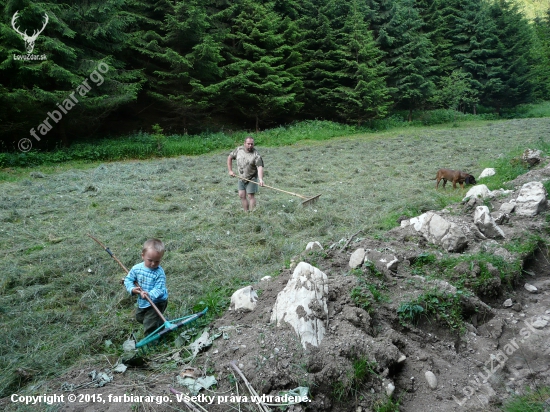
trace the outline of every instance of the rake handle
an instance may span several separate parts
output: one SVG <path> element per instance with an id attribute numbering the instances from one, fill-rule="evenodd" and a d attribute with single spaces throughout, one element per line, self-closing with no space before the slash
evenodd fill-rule
<path id="1" fill-rule="evenodd" d="M 108 247 L 104 246 L 99 240 L 92 235 L 88 234 L 88 236 L 96 242 L 123 268 L 127 275 L 129 271 Z M 147 294 L 145 298 L 151 306 L 164 323 L 168 322 L 166 319 Z M 134 281 L 134 285 L 139 288 L 142 288 L 137 281 Z"/>
<path id="2" fill-rule="evenodd" d="M 265 187 L 278 191 L 288 194 L 305 199 L 310 199 L 306 197 L 298 194 L 280 189 L 270 186 L 264 184 L 264 188 Z M 259 185 L 257 182 L 247 179 L 246 178 L 238 177 L 239 179 L 243 180 Z"/>

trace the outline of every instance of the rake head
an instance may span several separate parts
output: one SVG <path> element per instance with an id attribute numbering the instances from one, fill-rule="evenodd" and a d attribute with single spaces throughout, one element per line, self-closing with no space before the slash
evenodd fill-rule
<path id="1" fill-rule="evenodd" d="M 305 200 L 301 203 L 303 207 L 304 206 L 308 206 L 314 203 L 318 200 L 321 195 L 320 193 L 319 195 L 317 195 Z"/>

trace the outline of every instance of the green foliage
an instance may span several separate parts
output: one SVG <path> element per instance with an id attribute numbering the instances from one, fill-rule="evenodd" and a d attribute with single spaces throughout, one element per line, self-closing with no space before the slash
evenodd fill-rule
<path id="1" fill-rule="evenodd" d="M 424 267 L 429 267 L 436 262 L 437 259 L 435 255 L 430 253 L 421 253 L 417 258 L 411 266 L 411 273 L 417 275 L 424 276 L 428 275 L 425 270 Z"/>
<path id="2" fill-rule="evenodd" d="M 416 324 L 422 314 L 429 318 L 434 318 L 444 323 L 449 329 L 463 331 L 464 329 L 464 321 L 462 317 L 461 296 L 463 292 L 459 290 L 456 294 L 446 293 L 434 289 L 424 293 L 414 300 L 407 302 L 403 302 L 397 311 L 402 323 L 408 322 Z"/>
<path id="3" fill-rule="evenodd" d="M 526 164 L 519 160 L 521 156 L 520 148 L 518 150 L 494 160 L 490 163 L 482 163 L 482 167 L 490 167 L 495 169 L 495 175 L 483 178 L 478 182 L 484 184 L 491 190 L 495 190 L 501 188 L 507 188 L 510 186 L 506 183 L 527 172 L 528 168 Z"/>
<path id="4" fill-rule="evenodd" d="M 510 400 L 506 401 L 502 409 L 503 412 L 547 412 L 549 404 L 547 399 L 550 399 L 550 387 L 540 387 L 535 390 L 531 390 L 530 388 L 526 388 L 525 394 L 512 396 Z"/>
<path id="5" fill-rule="evenodd" d="M 404 302 L 400 304 L 400 305 L 397 311 L 399 318 L 402 323 L 410 323 L 415 324 L 419 321 L 420 315 L 424 312 L 424 308 L 420 305 L 412 302 Z"/>
<path id="6" fill-rule="evenodd" d="M 472 87 L 471 82 L 471 75 L 460 70 L 455 70 L 449 75 L 440 79 L 439 85 L 431 99 L 434 105 L 450 109 L 449 112 L 454 114 L 453 118 L 447 121 L 455 121 L 457 111 L 464 112 L 475 107 L 479 101 L 479 92 Z"/>
<path id="7" fill-rule="evenodd" d="M 547 12 L 530 23 L 513 2 L 400 0 L 272 2 L 195 0 L 171 2 L 95 0 L 70 2 L 5 2 L 1 8 L 4 18 L 0 24 L 0 38 L 4 47 L 0 51 L 0 112 L 2 151 L 15 151 L 20 138 L 30 138 L 35 147 L 50 150 L 60 145 L 66 146 L 105 130 L 134 130 L 161 122 L 166 134 L 226 129 L 258 129 L 307 119 L 331 119 L 382 130 L 399 122 L 395 110 L 407 110 L 406 121 L 413 121 L 413 112 L 433 108 L 474 113 L 479 102 L 498 114 L 520 103 L 532 103 L 538 99 L 550 99 L 550 23 Z M 24 61 L 13 58 L 24 50 L 24 43 L 8 22 L 18 9 L 21 29 L 40 27 L 45 12 L 51 19 L 36 41 L 36 54 L 44 54 L 48 60 Z M 92 87 L 77 94 L 78 104 L 56 121 L 49 115 L 86 81 Z M 29 135 L 31 128 L 39 129 L 46 119 L 54 126 L 37 134 L 41 141 Z M 433 124 L 450 113 L 428 116 L 426 124 Z M 105 73 L 97 73 L 99 64 L 108 69 Z"/>
<path id="8" fill-rule="evenodd" d="M 370 313 L 372 310 L 371 303 L 363 288 L 359 287 L 354 287 L 351 291 L 350 297 L 356 306 L 361 308 Z"/>
<path id="9" fill-rule="evenodd" d="M 376 412 L 400 412 L 400 402 L 399 400 L 395 400 L 390 397 L 386 398 L 388 399 L 377 401 L 373 407 L 373 411 Z"/>
<path id="10" fill-rule="evenodd" d="M 355 396 L 364 384 L 370 378 L 378 376 L 376 371 L 377 365 L 376 361 L 371 361 L 366 357 L 358 357 L 352 360 L 352 369 L 343 377 L 339 380 L 333 383 L 331 396 L 338 402 L 342 402 L 351 396 Z"/>
<path id="11" fill-rule="evenodd" d="M 162 153 L 166 141 L 166 137 L 163 133 L 163 129 L 158 125 L 160 124 L 156 124 L 152 126 L 153 133 L 152 136 L 153 140 L 154 138 L 154 143 L 156 147 L 156 151 L 159 153 Z"/>
<path id="12" fill-rule="evenodd" d="M 381 292 L 388 289 L 384 282 L 384 277 L 382 273 L 378 271 L 374 264 L 370 261 L 366 261 L 362 268 L 353 269 L 351 273 L 358 277 L 358 285 L 351 290 L 351 298 L 355 305 L 363 309 L 372 314 L 374 310 L 373 303 L 389 302 L 389 297 Z M 376 280 L 368 279 L 372 277 L 378 278 Z"/>

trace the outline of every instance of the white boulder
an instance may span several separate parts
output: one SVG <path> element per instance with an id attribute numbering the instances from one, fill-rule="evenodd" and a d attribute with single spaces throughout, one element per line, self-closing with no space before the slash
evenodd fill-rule
<path id="1" fill-rule="evenodd" d="M 480 179 L 491 176 L 495 175 L 496 173 L 494 168 L 485 168 L 479 176 L 478 179 Z"/>
<path id="2" fill-rule="evenodd" d="M 353 269 L 360 267 L 364 262 L 366 256 L 366 252 L 364 248 L 359 248 L 353 252 L 350 258 L 349 263 L 350 268 Z"/>
<path id="3" fill-rule="evenodd" d="M 457 224 L 448 221 L 439 215 L 430 211 L 409 220 L 401 222 L 401 226 L 405 227 L 409 225 L 413 225 L 414 229 L 421 234 L 428 241 L 445 249 L 450 252 L 461 252 L 467 245 L 467 239 L 463 231 Z"/>
<path id="4" fill-rule="evenodd" d="M 470 188 L 466 195 L 463 199 L 463 201 L 471 197 L 476 197 L 484 199 L 485 198 L 491 198 L 492 196 L 491 192 L 486 185 L 482 184 L 477 185 Z"/>
<path id="5" fill-rule="evenodd" d="M 307 343 L 317 347 L 321 342 L 326 332 L 325 324 L 328 314 L 327 302 L 328 298 L 328 277 L 316 267 L 304 262 L 299 262 L 285 288 L 278 294 L 277 299 L 272 311 L 271 322 L 276 322 L 277 327 L 288 323 L 295 330 L 301 341 L 303 347 L 307 350 Z"/>
<path id="6" fill-rule="evenodd" d="M 256 291 L 250 286 L 248 286 L 235 291 L 231 297 L 230 309 L 237 311 L 249 312 L 254 310 L 257 304 L 258 297 Z"/>
<path id="7" fill-rule="evenodd" d="M 540 182 L 530 182 L 523 185 L 515 202 L 516 203 L 515 212 L 518 215 L 532 217 L 536 215 L 547 208 L 547 193 L 544 185 Z"/>
<path id="8" fill-rule="evenodd" d="M 306 252 L 318 250 L 323 250 L 323 248 L 319 241 L 315 241 L 313 242 L 309 242 L 306 246 Z"/>
<path id="9" fill-rule="evenodd" d="M 475 211 L 474 218 L 474 223 L 483 234 L 488 237 L 495 239 L 500 238 L 504 238 L 505 235 L 501 228 L 497 225 L 493 219 L 487 206 L 478 206 Z"/>

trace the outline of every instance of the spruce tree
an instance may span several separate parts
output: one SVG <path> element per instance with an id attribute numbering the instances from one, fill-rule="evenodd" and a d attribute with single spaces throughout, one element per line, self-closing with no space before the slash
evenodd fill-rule
<path id="1" fill-rule="evenodd" d="M 432 56 L 432 47 L 428 35 L 422 31 L 423 22 L 413 0 L 369 0 L 378 13 L 375 17 L 377 41 L 381 48 L 385 53 L 384 60 L 389 70 L 389 74 L 387 82 L 397 106 L 409 109 L 409 120 L 411 120 L 412 110 L 423 106 L 434 92 L 433 74 L 435 69 L 435 62 Z"/>
<path id="2" fill-rule="evenodd" d="M 532 51 L 534 44 L 534 33 L 531 25 L 519 10 L 517 5 L 505 0 L 501 0 L 491 3 L 489 11 L 491 20 L 496 23 L 496 36 L 499 40 L 495 58 L 499 60 L 499 65 L 495 70 L 499 86 L 495 91 L 488 87 L 485 91 L 487 101 L 498 110 L 502 107 L 510 107 L 531 101 L 533 95 L 532 70 Z"/>
<path id="3" fill-rule="evenodd" d="M 533 65 L 532 69 L 534 90 L 534 98 L 541 100 L 550 100 L 550 9 L 549 9 L 545 18 L 536 18 L 533 24 L 535 34 L 532 52 Z"/>
<path id="4" fill-rule="evenodd" d="M 120 54 L 124 48 L 125 31 L 132 19 L 123 11 L 121 1 L 112 0 L 77 2 L 70 4 L 50 2 L 36 3 L 25 1 L 8 1 L 2 9 L 3 20 L 11 24 L 1 23 L 0 32 L 2 48 L 0 52 L 0 67 L 1 89 L 0 108 L 3 139 L 11 147 L 20 138 L 29 138 L 36 146 L 45 145 L 50 148 L 59 141 L 66 145 L 70 143 L 69 135 L 80 136 L 92 132 L 100 127 L 104 118 L 117 108 L 135 99 L 140 88 L 140 71 L 126 70 L 124 61 L 120 60 Z M 43 23 L 44 15 L 48 16 L 48 24 L 36 40 L 34 53 L 44 54 L 47 60 L 35 61 L 24 61 L 13 59 L 17 55 L 25 54 L 21 38 L 11 26 L 12 16 L 18 11 L 20 17 L 17 21 L 17 27 L 30 34 Z"/>
<path id="5" fill-rule="evenodd" d="M 365 18 L 367 14 L 365 2 L 360 0 L 350 0 L 347 14 L 344 18 L 338 41 L 338 46 L 343 52 L 341 64 L 339 85 L 332 92 L 336 110 L 341 119 L 348 122 L 353 121 L 359 125 L 366 120 L 384 117 L 387 113 L 391 102 L 391 98 L 385 84 L 386 68 L 382 61 L 382 54 L 376 45 Z"/>
<path id="6" fill-rule="evenodd" d="M 285 32 L 287 25 L 273 9 L 273 2 L 260 3 L 250 0 L 240 0 L 230 4 L 226 9 L 220 10 L 215 17 L 218 23 L 226 25 L 222 54 L 224 61 L 222 65 L 223 79 L 215 85 L 219 90 L 218 104 L 226 116 L 236 116 L 246 119 L 253 119 L 256 130 L 259 130 L 261 120 L 264 126 L 289 113 L 295 113 L 300 109 L 300 104 L 296 97 L 301 88 L 301 80 L 293 73 L 292 66 L 296 62 L 289 58 L 289 51 L 285 44 Z"/>

